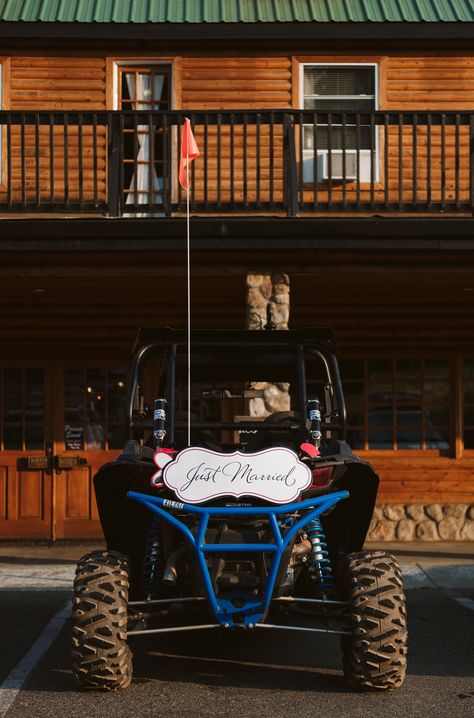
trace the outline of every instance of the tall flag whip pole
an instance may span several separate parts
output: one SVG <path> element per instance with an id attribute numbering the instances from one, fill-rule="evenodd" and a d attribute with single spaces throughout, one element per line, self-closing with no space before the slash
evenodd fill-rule
<path id="1" fill-rule="evenodd" d="M 187 445 L 191 446 L 191 276 L 190 253 L 190 200 L 189 191 L 190 187 L 189 178 L 189 163 L 201 155 L 193 135 L 189 118 L 185 118 L 181 133 L 181 145 L 179 175 L 179 181 L 182 187 L 186 192 L 187 222 L 186 224 L 187 228 L 187 395 L 188 417 Z"/>

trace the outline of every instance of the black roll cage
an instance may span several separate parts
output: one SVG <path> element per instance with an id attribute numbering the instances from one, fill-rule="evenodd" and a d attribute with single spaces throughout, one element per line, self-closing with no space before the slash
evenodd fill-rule
<path id="1" fill-rule="evenodd" d="M 306 430 L 306 414 L 304 410 L 307 401 L 305 352 L 322 361 L 326 372 L 328 383 L 332 386 L 337 404 L 337 422 L 322 421 L 321 427 L 323 431 L 338 431 L 344 440 L 346 432 L 346 409 L 336 354 L 336 348 L 332 331 L 326 327 L 302 330 L 276 331 L 194 330 L 191 334 L 191 347 L 198 348 L 224 347 L 235 351 L 244 345 L 259 348 L 291 348 L 294 353 L 297 384 L 298 403 L 300 408 L 299 423 L 285 427 L 263 422 L 242 421 L 238 423 L 230 422 L 211 422 L 191 421 L 191 429 L 256 430 L 274 433 L 291 430 Z M 146 415 L 140 405 L 138 392 L 143 368 L 148 357 L 155 352 L 161 352 L 164 358 L 161 372 L 166 376 L 167 424 L 167 444 L 173 444 L 175 437 L 175 428 L 185 428 L 187 423 L 175 421 L 176 356 L 178 347 L 187 345 L 187 331 L 168 328 L 141 328 L 138 333 L 134 347 L 126 409 L 126 430 L 130 438 L 143 437 L 143 432 L 153 428 L 152 418 Z"/>

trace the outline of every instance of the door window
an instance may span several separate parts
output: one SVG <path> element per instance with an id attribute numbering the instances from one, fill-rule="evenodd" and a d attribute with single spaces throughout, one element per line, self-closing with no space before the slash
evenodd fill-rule
<path id="1" fill-rule="evenodd" d="M 125 438 L 124 431 L 124 405 L 126 389 L 126 375 L 125 370 L 118 368 L 71 368 L 64 371 L 64 440 L 65 450 L 75 451 L 117 449 L 123 447 Z"/>
<path id="2" fill-rule="evenodd" d="M 0 369 L 1 399 L 2 408 L 0 424 L 1 434 L 1 449 L 6 450 L 32 450 L 43 449 L 44 443 L 44 370 L 37 368 L 21 369 Z"/>
<path id="3" fill-rule="evenodd" d="M 448 359 L 412 358 L 401 359 L 374 358 L 369 360 L 358 359 L 346 360 L 341 363 L 341 374 L 345 391 L 349 427 L 348 440 L 354 449 L 388 450 L 397 449 L 435 449 L 445 451 L 449 449 L 451 444 L 450 365 Z"/>

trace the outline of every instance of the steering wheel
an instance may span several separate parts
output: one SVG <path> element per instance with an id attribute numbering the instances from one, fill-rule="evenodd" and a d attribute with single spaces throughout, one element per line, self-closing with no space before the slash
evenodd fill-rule
<path id="1" fill-rule="evenodd" d="M 284 446 L 291 448 L 295 448 L 301 438 L 295 431 L 289 428 L 287 432 L 275 432 L 262 430 L 258 430 L 257 433 L 252 435 L 247 445 L 247 452 L 252 453 L 273 445 Z M 294 411 L 281 411 L 268 415 L 261 424 L 264 425 L 273 424 L 281 427 L 294 425 L 295 423 L 299 424 L 300 414 Z"/>

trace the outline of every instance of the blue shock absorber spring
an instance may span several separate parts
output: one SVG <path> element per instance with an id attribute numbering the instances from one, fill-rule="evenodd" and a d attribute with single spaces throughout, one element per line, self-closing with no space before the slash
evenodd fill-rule
<path id="1" fill-rule="evenodd" d="M 163 563 L 162 548 L 161 544 L 162 522 L 160 518 L 154 518 L 149 530 L 143 565 L 140 578 L 140 591 L 141 595 L 148 599 L 158 597 L 162 594 Z"/>
<path id="2" fill-rule="evenodd" d="M 331 564 L 328 556 L 327 545 L 325 538 L 325 534 L 319 517 L 312 520 L 305 528 L 306 534 L 311 543 L 312 547 L 307 559 L 307 564 L 310 577 L 313 583 L 314 588 L 318 594 L 325 594 L 332 593 L 335 588 L 332 572 Z"/>

